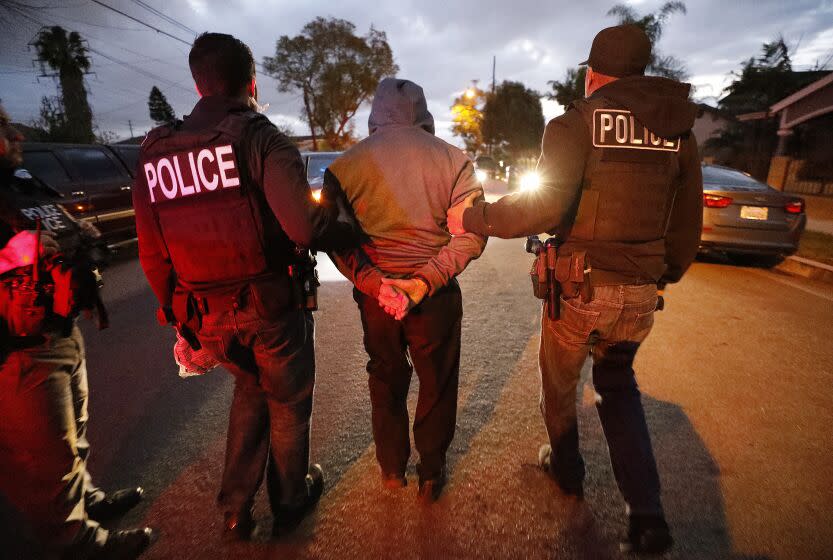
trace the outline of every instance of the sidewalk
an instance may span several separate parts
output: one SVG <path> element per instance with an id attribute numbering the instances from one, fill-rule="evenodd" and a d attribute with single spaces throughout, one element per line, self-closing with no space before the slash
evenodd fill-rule
<path id="1" fill-rule="evenodd" d="M 805 199 L 807 218 L 807 229 L 827 233 L 833 235 L 833 197 L 826 196 L 798 195 Z"/>

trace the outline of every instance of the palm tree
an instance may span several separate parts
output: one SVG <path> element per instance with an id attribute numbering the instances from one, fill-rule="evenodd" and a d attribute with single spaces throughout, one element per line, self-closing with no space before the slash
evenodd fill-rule
<path id="1" fill-rule="evenodd" d="M 655 12 L 640 16 L 631 6 L 624 4 L 616 4 L 607 12 L 608 16 L 618 17 L 619 24 L 634 24 L 640 27 L 645 31 L 653 45 L 657 44 L 662 35 L 664 26 L 670 16 L 676 13 L 686 14 L 687 10 L 684 1 L 667 1 Z M 678 59 L 672 56 L 662 56 L 653 50 L 651 62 L 647 69 L 649 73 L 670 78 L 680 81 L 686 79 L 686 70 L 684 64 Z"/>
<path id="2" fill-rule="evenodd" d="M 87 93 L 84 82 L 84 74 L 89 70 L 91 65 L 86 44 L 78 32 L 68 32 L 60 26 L 42 28 L 33 44 L 37 52 L 37 59 L 44 74 L 51 72 L 53 76 L 57 75 L 60 86 L 61 99 L 66 119 L 65 141 L 88 143 L 93 142 L 92 113 L 87 98 Z"/>

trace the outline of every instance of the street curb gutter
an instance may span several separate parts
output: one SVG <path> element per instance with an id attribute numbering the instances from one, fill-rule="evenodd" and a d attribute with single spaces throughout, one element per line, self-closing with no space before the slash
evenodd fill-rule
<path id="1" fill-rule="evenodd" d="M 777 270 L 793 275 L 833 284 L 833 266 L 797 256 L 791 256 L 786 258 L 783 262 L 776 267 Z"/>

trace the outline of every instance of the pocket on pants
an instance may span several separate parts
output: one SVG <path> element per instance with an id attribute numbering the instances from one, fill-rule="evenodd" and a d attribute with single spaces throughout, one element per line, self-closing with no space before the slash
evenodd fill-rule
<path id="1" fill-rule="evenodd" d="M 652 328 L 654 323 L 654 316 L 656 309 L 656 298 L 647 311 L 635 314 L 627 335 L 627 340 L 630 341 L 640 343 L 646 339 Z"/>
<path id="2" fill-rule="evenodd" d="M 224 341 L 222 336 L 213 334 L 203 334 L 202 332 L 197 335 L 197 338 L 204 350 L 217 361 L 222 362 L 226 361 L 226 350 Z"/>
<path id="3" fill-rule="evenodd" d="M 571 302 L 575 301 L 579 302 L 581 298 L 574 298 L 570 300 L 561 299 L 560 304 L 560 316 L 558 320 L 548 322 L 550 328 L 555 336 L 565 342 L 572 344 L 583 344 L 587 343 L 590 336 L 595 328 L 600 316 L 600 312 L 581 308 Z"/>

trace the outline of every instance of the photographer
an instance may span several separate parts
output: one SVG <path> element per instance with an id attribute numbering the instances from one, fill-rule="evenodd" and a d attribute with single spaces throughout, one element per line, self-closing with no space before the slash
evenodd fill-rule
<path id="1" fill-rule="evenodd" d="M 107 321 L 98 297 L 96 276 L 85 246 L 99 234 L 94 227 L 75 221 L 60 205 L 59 195 L 18 167 L 22 164 L 21 135 L 10 124 L 5 111 L 0 107 L 0 310 L 0 500 L 0 541 L 11 544 L 3 552 L 11 552 L 11 557 L 136 558 L 151 542 L 152 530 L 106 531 L 97 522 L 123 514 L 141 500 L 142 488 L 123 489 L 108 495 L 94 485 L 86 468 L 90 447 L 86 437 L 88 389 L 83 339 L 74 321 L 80 310 L 99 310 L 101 320 Z"/>

